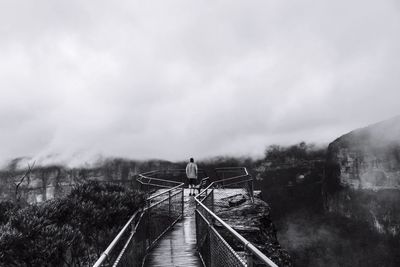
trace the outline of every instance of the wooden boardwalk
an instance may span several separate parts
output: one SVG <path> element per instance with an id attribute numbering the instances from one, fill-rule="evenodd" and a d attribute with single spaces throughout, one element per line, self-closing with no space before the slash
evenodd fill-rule
<path id="1" fill-rule="evenodd" d="M 203 266 L 196 250 L 196 230 L 194 212 L 194 207 L 195 205 L 193 197 L 189 197 L 188 190 L 185 190 L 185 218 L 179 222 L 161 239 L 153 250 L 147 256 L 145 264 L 146 267 L 194 267 Z"/>

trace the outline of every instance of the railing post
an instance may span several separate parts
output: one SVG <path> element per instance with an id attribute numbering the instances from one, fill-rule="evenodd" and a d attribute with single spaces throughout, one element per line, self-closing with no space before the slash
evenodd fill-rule
<path id="1" fill-rule="evenodd" d="M 150 239 L 150 214 L 149 216 L 150 210 L 148 209 L 146 210 L 145 211 L 144 217 L 145 227 L 145 233 L 146 231 L 145 240 L 145 247 L 146 253 L 150 247 L 151 242 Z"/>
<path id="2" fill-rule="evenodd" d="M 146 200 L 146 202 L 147 208 L 145 212 L 146 218 L 145 216 L 146 228 L 146 252 L 150 247 L 151 243 L 150 236 L 150 230 L 151 232 L 150 225 L 150 221 L 151 209 L 150 211 L 151 202 L 150 200 Z"/>
<path id="3" fill-rule="evenodd" d="M 196 237 L 196 245 L 198 250 L 200 248 L 199 243 L 200 245 L 199 240 L 199 220 L 198 216 L 199 218 L 197 207 L 197 201 L 196 204 L 196 208 L 194 213 L 195 215 L 195 221 Z"/>
<path id="4" fill-rule="evenodd" d="M 182 192 L 181 207 L 181 212 L 183 218 L 184 215 L 184 187 L 182 187 Z"/>
<path id="5" fill-rule="evenodd" d="M 252 178 L 251 183 L 251 188 L 253 203 L 254 201 L 254 181 Z"/>
<path id="6" fill-rule="evenodd" d="M 253 256 L 252 254 L 246 246 L 246 253 L 245 251 L 246 257 L 247 267 L 253 267 Z"/>
<path id="7" fill-rule="evenodd" d="M 208 253 L 209 265 L 210 267 L 214 267 L 214 264 L 212 254 L 212 249 L 211 234 L 212 230 L 211 228 L 211 224 L 209 223 L 207 224 L 207 228 L 208 242 L 209 240 L 208 245 L 209 243 L 208 249 Z"/>
<path id="8" fill-rule="evenodd" d="M 211 189 L 211 209 L 213 213 L 215 213 L 214 202 L 214 189 Z M 213 225 L 215 225 L 215 219 L 216 218 L 212 217 L 210 223 Z"/>
<path id="9" fill-rule="evenodd" d="M 211 194 L 211 208 L 212 212 L 215 212 L 214 207 L 214 189 L 212 189 Z"/>
<path id="10" fill-rule="evenodd" d="M 169 217 L 171 217 L 171 191 L 168 191 L 168 195 L 169 195 L 168 199 L 169 203 L 168 211 L 169 213 Z"/>
<path id="11" fill-rule="evenodd" d="M 251 201 L 254 203 L 254 183 L 252 178 L 251 181 L 247 182 L 249 183 L 249 192 Z"/>

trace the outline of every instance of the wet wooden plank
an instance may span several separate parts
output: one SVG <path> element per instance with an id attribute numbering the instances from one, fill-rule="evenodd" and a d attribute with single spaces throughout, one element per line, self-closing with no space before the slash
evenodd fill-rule
<path id="1" fill-rule="evenodd" d="M 185 217 L 182 221 L 176 224 L 173 229 L 162 238 L 154 249 L 150 253 L 147 257 L 145 266 L 172 266 L 176 267 L 180 266 L 184 267 L 189 266 L 202 266 L 201 262 L 196 251 L 195 221 L 194 217 Z"/>
<path id="2" fill-rule="evenodd" d="M 148 267 L 196 267 L 203 266 L 196 250 L 196 230 L 194 214 L 195 202 L 193 196 L 189 196 L 189 190 L 185 189 L 184 193 L 185 211 L 185 216 L 182 221 L 178 222 L 171 231 L 166 234 L 158 243 L 154 249 L 150 252 L 146 259 L 145 266 Z"/>

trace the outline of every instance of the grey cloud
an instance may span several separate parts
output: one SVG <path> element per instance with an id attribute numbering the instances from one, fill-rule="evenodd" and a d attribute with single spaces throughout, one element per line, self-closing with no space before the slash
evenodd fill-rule
<path id="1" fill-rule="evenodd" d="M 338 1 L 332 2 L 303 0 L 293 3 L 278 1 L 207 1 L 203 2 L 175 1 L 144 2 L 140 1 L 71 1 L 65 2 L 20 0 L 0 2 L 0 122 L 2 126 L 0 134 L 0 162 L 18 156 L 31 156 L 43 163 L 57 161 L 72 164 L 93 160 L 100 156 L 121 156 L 133 158 L 163 158 L 172 160 L 185 159 L 191 154 L 198 158 L 220 154 L 242 154 L 261 155 L 266 145 L 273 143 L 294 143 L 302 140 L 326 143 L 347 131 L 398 114 L 400 55 L 400 22 L 399 5 L 394 1 Z"/>

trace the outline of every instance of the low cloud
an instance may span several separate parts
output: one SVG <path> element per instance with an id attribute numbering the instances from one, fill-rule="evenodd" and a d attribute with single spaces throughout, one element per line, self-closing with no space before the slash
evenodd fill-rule
<path id="1" fill-rule="evenodd" d="M 120 156 L 141 159 L 149 158 L 182 159 L 192 156 L 199 158 L 221 154 L 240 154 L 261 155 L 266 145 L 273 143 L 291 144 L 300 141 L 328 142 L 350 130 L 398 114 L 400 54 L 400 8 L 396 1 L 352 1 L 318 2 L 306 0 L 294 3 L 278 1 L 216 1 L 197 2 L 183 1 L 159 1 L 153 2 L 127 1 L 70 1 L 63 3 L 43 1 L 1 1 L 0 6 L 0 132 L 0 161 L 22 156 L 30 156 L 39 161 L 81 162 L 92 160 L 100 156 Z"/>

